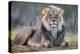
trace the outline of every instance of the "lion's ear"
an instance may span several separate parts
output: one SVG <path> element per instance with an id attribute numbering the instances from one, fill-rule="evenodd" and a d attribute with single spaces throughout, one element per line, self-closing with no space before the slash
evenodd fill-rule
<path id="1" fill-rule="evenodd" d="M 58 13 L 59 14 L 63 15 L 64 14 L 64 10 L 60 8 L 57 9 Z"/>
<path id="2" fill-rule="evenodd" d="M 62 8 L 60 14 L 63 15 L 64 14 L 64 10 Z"/>
<path id="3" fill-rule="evenodd" d="M 59 13 L 59 16 L 60 14 L 62 25 L 64 23 L 63 14 L 64 14 L 64 10 L 62 8 Z"/>
<path id="4" fill-rule="evenodd" d="M 46 13 L 45 9 L 44 9 L 41 11 L 42 15 L 44 15 Z"/>
<path id="5" fill-rule="evenodd" d="M 41 13 L 42 13 L 43 16 L 46 12 L 47 13 L 49 14 L 50 10 L 50 8 L 46 8 L 44 9 L 43 9 Z"/>
<path id="6" fill-rule="evenodd" d="M 57 8 L 57 14 L 59 14 L 63 15 L 64 14 L 64 10 L 61 8 Z"/>

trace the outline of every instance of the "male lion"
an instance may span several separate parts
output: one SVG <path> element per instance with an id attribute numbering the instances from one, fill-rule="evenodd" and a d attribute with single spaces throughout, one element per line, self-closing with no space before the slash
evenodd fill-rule
<path id="1" fill-rule="evenodd" d="M 65 29 L 63 17 L 63 11 L 64 13 L 63 9 L 60 8 L 55 6 L 49 6 L 45 8 L 42 10 L 42 16 L 41 20 L 42 18 L 41 23 L 37 29 L 35 30 L 30 27 L 31 28 L 26 29 L 26 31 L 20 32 L 17 34 L 14 40 L 14 43 L 17 44 L 24 44 L 25 46 L 25 44 L 32 47 L 36 47 L 40 48 L 43 47 L 47 48 L 51 46 L 67 46 L 68 45 L 66 41 L 64 39 L 65 33 Z"/>

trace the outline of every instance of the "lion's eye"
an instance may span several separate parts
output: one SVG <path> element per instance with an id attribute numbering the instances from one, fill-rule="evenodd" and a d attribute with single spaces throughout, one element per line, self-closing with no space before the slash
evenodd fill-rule
<path id="1" fill-rule="evenodd" d="M 52 15 L 50 13 L 49 18 L 50 19 L 52 19 Z"/>
<path id="2" fill-rule="evenodd" d="M 49 16 L 51 17 L 53 15 L 50 14 Z"/>
<path id="3" fill-rule="evenodd" d="M 55 16 L 57 20 L 58 16 L 58 15 Z"/>

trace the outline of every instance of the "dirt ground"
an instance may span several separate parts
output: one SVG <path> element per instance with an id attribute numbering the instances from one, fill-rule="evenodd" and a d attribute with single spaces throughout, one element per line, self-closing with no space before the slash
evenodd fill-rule
<path id="1" fill-rule="evenodd" d="M 34 48 L 36 47 L 32 48 L 27 46 L 21 45 L 12 45 L 11 50 L 13 53 L 22 52 L 32 52 L 45 51 L 51 51 L 60 50 L 64 50 L 77 49 L 78 47 L 78 41 L 77 36 L 68 36 L 64 38 L 68 41 L 69 44 L 68 47 L 59 47 L 61 46 L 48 48 L 44 48 L 38 49 L 40 48 Z"/>
<path id="2" fill-rule="evenodd" d="M 63 50 L 68 50 L 73 49 L 77 49 L 77 47 L 58 47 L 46 48 L 39 49 L 37 48 L 33 48 L 25 46 L 14 46 L 13 48 L 12 46 L 12 51 L 13 53 L 24 52 L 32 52 L 45 51 L 50 51 Z"/>
<path id="3" fill-rule="evenodd" d="M 64 50 L 77 49 L 78 47 L 78 35 L 74 35 L 70 36 L 71 35 L 65 35 L 65 40 L 68 41 L 69 44 L 68 47 L 59 47 L 61 46 L 56 47 L 46 48 L 40 48 L 42 49 L 36 48 L 32 48 L 27 46 L 21 45 L 12 45 L 8 47 L 11 48 L 12 53 L 17 52 L 15 53 L 20 52 L 32 52 L 45 51 L 51 51 L 60 50 Z M 11 37 L 10 35 L 11 39 L 12 40 L 13 40 L 17 32 L 13 31 L 15 32 L 11 32 Z"/>

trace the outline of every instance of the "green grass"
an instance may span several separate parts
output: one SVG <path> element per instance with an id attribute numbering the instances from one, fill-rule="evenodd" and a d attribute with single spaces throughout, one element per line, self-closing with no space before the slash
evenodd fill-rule
<path id="1" fill-rule="evenodd" d="M 12 41 L 14 39 L 16 35 L 19 31 L 13 31 L 8 33 L 12 35 L 10 36 L 8 37 L 11 38 Z"/>
<path id="2" fill-rule="evenodd" d="M 66 36 L 65 38 L 67 42 L 68 40 L 69 46 L 69 48 L 78 48 L 78 36 L 76 35 L 72 35 L 74 36 Z"/>

